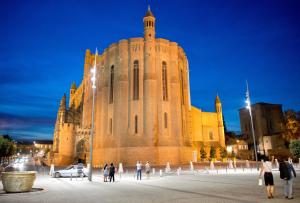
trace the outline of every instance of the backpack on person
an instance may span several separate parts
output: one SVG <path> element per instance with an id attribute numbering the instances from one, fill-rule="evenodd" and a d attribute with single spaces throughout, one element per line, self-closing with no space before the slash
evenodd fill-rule
<path id="1" fill-rule="evenodd" d="M 288 167 L 286 163 L 282 162 L 281 162 L 279 166 L 280 176 L 281 179 L 288 180 L 291 178 L 291 175 L 288 169 Z"/>

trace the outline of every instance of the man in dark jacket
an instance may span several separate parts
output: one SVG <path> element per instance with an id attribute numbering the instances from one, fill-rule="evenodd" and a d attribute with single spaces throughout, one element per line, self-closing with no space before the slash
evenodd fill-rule
<path id="1" fill-rule="evenodd" d="M 112 179 L 113 181 L 114 183 L 115 181 L 115 177 L 114 176 L 115 172 L 115 168 L 113 164 L 113 163 L 110 164 L 109 173 L 109 177 L 110 183 Z"/>
<path id="2" fill-rule="evenodd" d="M 281 163 L 279 169 L 281 178 L 283 179 L 284 183 L 284 194 L 285 198 L 292 199 L 293 199 L 292 192 L 293 183 L 293 179 L 296 177 L 296 173 L 294 168 L 292 164 L 288 161 L 286 161 Z"/>

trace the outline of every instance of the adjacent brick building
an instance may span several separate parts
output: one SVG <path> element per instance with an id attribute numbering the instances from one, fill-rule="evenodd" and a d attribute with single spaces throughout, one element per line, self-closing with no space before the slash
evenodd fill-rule
<path id="1" fill-rule="evenodd" d="M 256 138 L 257 149 L 258 153 L 262 154 L 267 156 L 269 151 L 280 148 L 284 148 L 284 142 L 282 138 L 282 134 L 284 131 L 284 117 L 281 104 L 257 103 L 251 106 L 253 118 L 254 127 Z M 253 141 L 251 127 L 251 122 L 248 108 L 243 108 L 239 110 L 240 122 L 241 130 L 244 137 L 249 142 L 249 147 L 253 149 Z"/>

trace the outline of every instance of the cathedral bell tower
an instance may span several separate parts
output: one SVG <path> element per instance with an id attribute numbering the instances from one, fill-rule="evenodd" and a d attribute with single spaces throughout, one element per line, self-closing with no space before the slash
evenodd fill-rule
<path id="1" fill-rule="evenodd" d="M 148 10 L 146 14 L 143 19 L 144 25 L 144 39 L 146 40 L 151 39 L 149 40 L 155 39 L 155 18 L 153 14 L 150 9 L 150 6 L 148 6 Z"/>
<path id="2" fill-rule="evenodd" d="M 225 147 L 225 137 L 223 121 L 222 106 L 219 96 L 217 94 L 215 101 L 215 105 L 217 116 L 218 124 L 219 138 L 219 142 L 222 147 Z"/>
<path id="3" fill-rule="evenodd" d="M 143 19 L 144 27 L 144 86 L 143 84 L 144 94 L 143 109 L 145 117 L 144 118 L 144 132 L 149 139 L 150 142 L 155 145 L 157 144 L 157 97 L 157 85 L 156 70 L 155 63 L 156 65 L 155 56 L 155 18 L 148 5 L 148 9 Z"/>

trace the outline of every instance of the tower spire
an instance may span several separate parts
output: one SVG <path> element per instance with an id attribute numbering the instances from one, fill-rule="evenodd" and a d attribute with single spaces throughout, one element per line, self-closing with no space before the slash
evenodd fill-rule
<path id="1" fill-rule="evenodd" d="M 216 105 L 217 103 L 221 103 L 218 93 L 217 94 L 215 100 Z"/>
<path id="2" fill-rule="evenodd" d="M 144 37 L 146 40 L 150 40 L 155 38 L 155 18 L 152 12 L 151 13 L 150 5 L 148 5 L 148 9 L 143 19 L 144 25 Z"/>
<path id="3" fill-rule="evenodd" d="M 60 102 L 60 108 L 62 109 L 66 109 L 66 95 L 65 92 Z"/>

